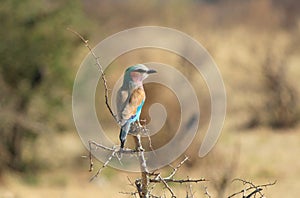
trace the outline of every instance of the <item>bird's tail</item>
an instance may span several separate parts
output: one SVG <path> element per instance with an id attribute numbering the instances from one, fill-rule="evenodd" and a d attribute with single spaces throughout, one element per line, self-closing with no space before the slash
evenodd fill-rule
<path id="1" fill-rule="evenodd" d="M 121 128 L 119 137 L 121 144 L 121 149 L 123 149 L 125 144 L 126 138 L 130 128 L 130 122 L 126 122 Z"/>

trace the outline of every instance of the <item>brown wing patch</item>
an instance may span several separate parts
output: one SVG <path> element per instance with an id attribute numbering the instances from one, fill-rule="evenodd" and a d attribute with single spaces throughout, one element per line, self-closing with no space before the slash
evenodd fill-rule
<path id="1" fill-rule="evenodd" d="M 133 91 L 129 100 L 129 104 L 130 103 L 135 106 L 136 105 L 137 105 L 136 107 L 140 105 L 145 98 L 145 93 L 143 88 L 138 88 Z"/>
<path id="2" fill-rule="evenodd" d="M 143 88 L 139 87 L 140 88 L 135 89 L 132 93 L 130 97 L 129 102 L 125 107 L 122 113 L 122 118 L 127 120 L 128 119 L 132 116 L 136 114 L 136 111 L 138 107 L 142 102 L 144 99 L 145 101 L 145 93 Z"/>

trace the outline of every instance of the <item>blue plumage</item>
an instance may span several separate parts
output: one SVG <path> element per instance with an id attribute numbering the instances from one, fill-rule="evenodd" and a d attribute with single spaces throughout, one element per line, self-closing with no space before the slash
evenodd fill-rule
<path id="1" fill-rule="evenodd" d="M 144 65 L 138 64 L 130 67 L 125 71 L 123 83 L 121 87 L 118 91 L 117 98 L 117 103 L 118 117 L 120 121 L 121 125 L 120 136 L 121 147 L 123 150 L 127 135 L 129 132 L 132 123 L 139 121 L 140 115 L 146 98 L 143 86 L 143 80 L 147 78 L 150 73 L 156 73 L 156 71 L 149 69 Z"/>

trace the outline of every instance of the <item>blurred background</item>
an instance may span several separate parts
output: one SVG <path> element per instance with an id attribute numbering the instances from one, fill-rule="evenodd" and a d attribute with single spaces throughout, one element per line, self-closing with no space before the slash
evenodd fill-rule
<path id="1" fill-rule="evenodd" d="M 243 188 L 241 184 L 231 181 L 235 178 L 242 178 L 259 184 L 277 181 L 276 185 L 265 190 L 267 197 L 297 197 L 300 193 L 300 161 L 298 157 L 300 150 L 300 109 L 299 105 L 300 49 L 300 2 L 296 0 L 226 0 L 148 1 L 46 0 L 41 1 L 27 0 L 1 0 L 0 13 L 1 28 L 0 55 L 0 198 L 25 197 L 131 197 L 118 193 L 134 191 L 127 178 L 135 179 L 138 175 L 107 168 L 101 174 L 93 183 L 88 182 L 92 175 L 88 171 L 90 161 L 80 156 L 87 155 L 87 151 L 81 142 L 72 119 L 72 88 L 77 70 L 88 51 L 79 39 L 66 29 L 70 27 L 81 33 L 93 46 L 110 35 L 131 27 L 150 25 L 171 27 L 186 33 L 193 37 L 205 47 L 216 62 L 223 77 L 227 93 L 227 114 L 222 133 L 214 149 L 205 158 L 197 158 L 198 150 L 209 123 L 210 113 L 210 98 L 204 79 L 186 67 L 191 64 L 183 58 L 161 50 L 144 49 L 127 53 L 116 59 L 106 72 L 109 85 L 113 85 L 127 67 L 132 64 L 153 61 L 167 63 L 179 69 L 199 91 L 201 118 L 199 133 L 186 153 L 192 159 L 179 171 L 178 178 L 203 177 L 211 181 L 193 186 L 195 197 L 203 197 L 205 185 L 213 197 L 225 197 Z M 147 102 L 142 117 L 148 118 L 148 107 L 153 102 L 162 101 L 170 116 L 158 137 L 153 137 L 153 147 L 159 147 L 172 138 L 177 127 L 180 111 L 174 94 L 166 89 L 161 98 L 161 86 L 150 84 L 145 87 L 147 94 Z M 118 141 L 118 129 L 104 105 L 102 85 L 100 82 L 96 97 L 99 121 L 104 124 L 109 136 Z M 173 186 L 182 198 L 185 194 L 185 185 Z M 170 169 L 166 168 L 162 173 L 167 174 Z"/>

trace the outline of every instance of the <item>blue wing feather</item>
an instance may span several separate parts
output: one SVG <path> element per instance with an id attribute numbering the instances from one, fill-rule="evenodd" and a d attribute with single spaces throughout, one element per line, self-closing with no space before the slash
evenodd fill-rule
<path id="1" fill-rule="evenodd" d="M 142 100 L 141 104 L 137 107 L 136 114 L 130 117 L 131 118 L 127 120 L 125 124 L 121 127 L 120 135 L 119 137 L 121 141 L 121 148 L 124 148 L 124 144 L 126 139 L 126 137 L 130 129 L 131 124 L 138 120 L 139 121 L 140 116 L 142 108 L 144 104 L 144 100 Z"/>

